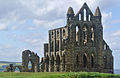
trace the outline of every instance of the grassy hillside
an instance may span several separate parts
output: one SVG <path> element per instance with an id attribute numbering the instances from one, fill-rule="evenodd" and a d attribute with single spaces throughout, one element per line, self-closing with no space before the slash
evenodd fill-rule
<path id="1" fill-rule="evenodd" d="M 78 73 L 68 73 L 64 72 L 58 73 L 57 72 L 51 73 L 44 72 L 32 73 L 15 73 L 1 72 L 0 74 L 0 78 L 120 78 L 120 75 L 109 74 L 97 73 L 84 73 L 86 72 Z"/>

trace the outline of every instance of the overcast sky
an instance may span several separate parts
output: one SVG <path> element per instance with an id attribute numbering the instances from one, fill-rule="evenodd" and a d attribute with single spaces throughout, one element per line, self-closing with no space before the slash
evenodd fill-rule
<path id="1" fill-rule="evenodd" d="M 26 49 L 30 49 L 32 51 L 36 52 L 41 58 L 43 55 L 43 43 L 49 42 L 48 41 L 48 30 L 51 29 L 63 26 L 67 25 L 66 24 L 66 13 L 69 6 L 73 7 L 75 14 L 80 9 L 84 2 L 86 2 L 94 14 L 96 7 L 99 6 L 101 10 L 103 19 L 104 37 L 105 41 L 107 42 L 111 49 L 112 49 L 115 61 L 115 66 L 114 64 L 115 69 L 120 69 L 120 14 L 120 0 L 0 0 L 0 61 L 21 61 L 22 57 L 22 51 Z"/>

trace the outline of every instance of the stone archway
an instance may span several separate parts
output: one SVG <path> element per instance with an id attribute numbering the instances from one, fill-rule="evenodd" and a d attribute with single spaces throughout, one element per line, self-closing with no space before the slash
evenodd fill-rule
<path id="1" fill-rule="evenodd" d="M 64 53 L 62 58 L 63 64 L 63 70 L 61 71 L 65 71 L 65 55 Z"/>
<path id="2" fill-rule="evenodd" d="M 87 54 L 84 54 L 83 57 L 83 66 L 84 68 L 87 67 Z"/>
<path id="3" fill-rule="evenodd" d="M 54 72 L 54 56 L 52 54 L 51 61 L 51 72 Z"/>
<path id="4" fill-rule="evenodd" d="M 91 66 L 93 69 L 94 65 L 94 55 L 92 53 L 91 58 Z"/>
<path id="5" fill-rule="evenodd" d="M 58 73 L 60 70 L 60 57 L 61 56 L 57 55 L 56 60 L 56 67 Z"/>
<path id="6" fill-rule="evenodd" d="M 107 65 L 108 61 L 107 60 L 107 56 L 105 54 L 104 59 L 104 69 L 107 69 Z"/>
<path id="7" fill-rule="evenodd" d="M 33 64 L 31 60 L 29 60 L 28 63 L 28 70 L 30 73 L 33 69 Z"/>
<path id="8" fill-rule="evenodd" d="M 47 54 L 46 61 L 46 72 L 49 72 L 49 56 Z"/>

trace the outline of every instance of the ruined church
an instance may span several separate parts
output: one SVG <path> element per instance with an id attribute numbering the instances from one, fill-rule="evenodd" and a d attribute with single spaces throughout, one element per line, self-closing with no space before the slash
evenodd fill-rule
<path id="1" fill-rule="evenodd" d="M 75 14 L 73 8 L 71 7 L 68 8 L 67 15 L 67 25 L 60 28 L 49 30 L 49 42 L 44 44 L 44 57 L 41 58 L 40 67 L 40 71 L 43 72 L 82 72 L 96 72 L 109 73 L 113 73 L 113 59 L 112 52 L 110 48 L 103 38 L 103 31 L 102 20 L 101 22 L 102 16 L 99 7 L 96 8 L 95 14 L 93 14 L 86 3 L 84 3 L 84 4 L 80 10 Z"/>

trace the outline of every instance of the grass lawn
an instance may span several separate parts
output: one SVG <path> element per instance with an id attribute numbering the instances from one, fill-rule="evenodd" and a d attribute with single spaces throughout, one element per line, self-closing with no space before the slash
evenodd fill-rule
<path id="1" fill-rule="evenodd" d="M 12 72 L 14 73 L 8 72 L 0 72 L 0 78 L 120 78 L 120 75 L 108 74 L 98 73 L 94 73 L 80 72 L 52 72 L 54 73 L 50 72 L 52 73 L 46 72 L 44 72 L 32 73 L 25 72 L 23 73 L 24 72 L 20 73 Z"/>

